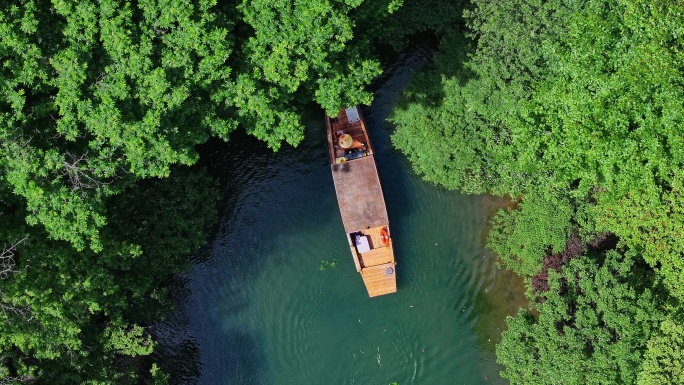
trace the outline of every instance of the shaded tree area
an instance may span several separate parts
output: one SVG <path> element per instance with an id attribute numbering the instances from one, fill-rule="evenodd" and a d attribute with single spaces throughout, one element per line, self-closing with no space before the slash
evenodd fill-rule
<path id="1" fill-rule="evenodd" d="M 392 143 L 407 155 L 415 170 L 428 181 L 467 193 L 489 193 L 514 197 L 515 207 L 496 214 L 487 246 L 498 254 L 502 265 L 527 278 L 532 307 L 511 318 L 496 353 L 512 383 L 538 384 L 569 383 L 677 384 L 681 382 L 681 330 L 684 293 L 681 202 L 684 131 L 684 35 L 684 4 L 680 1 L 603 0 L 499 1 L 472 0 L 443 37 L 433 65 L 416 76 L 390 117 L 396 127 Z"/>
<path id="2" fill-rule="evenodd" d="M 650 338 L 654 335 L 659 323 L 663 318 L 662 298 L 652 292 L 652 274 L 632 265 L 632 261 L 613 251 L 608 251 L 601 265 L 586 257 L 574 259 L 565 266 L 561 274 L 549 273 L 550 289 L 543 303 L 537 306 L 539 317 L 521 309 L 517 317 L 509 319 L 508 328 L 497 348 L 498 359 L 506 368 L 502 375 L 517 383 L 609 384 L 635 383 L 643 361 L 643 353 Z"/>
<path id="3" fill-rule="evenodd" d="M 333 1 L 99 0 L 62 1 L 8 0 L 0 4 L 0 231 L 2 246 L 0 280 L 0 383 L 86 384 L 163 382 L 169 379 L 148 359 L 138 359 L 151 353 L 155 343 L 145 331 L 149 321 L 159 319 L 169 310 L 170 302 L 165 285 L 169 278 L 190 266 L 187 257 L 201 246 L 216 219 L 217 193 L 212 181 L 201 168 L 186 168 L 199 161 L 195 146 L 214 136 L 226 140 L 238 127 L 266 142 L 275 151 L 283 144 L 296 145 L 303 140 L 302 109 L 314 101 L 331 114 L 346 105 L 371 102 L 371 93 L 364 88 L 380 73 L 380 62 L 373 56 L 372 45 L 388 31 L 389 16 L 401 8 L 402 1 L 337 0 Z"/>
<path id="4" fill-rule="evenodd" d="M 163 283 L 188 266 L 187 256 L 205 241 L 209 230 L 215 223 L 218 194 L 213 181 L 200 169 L 191 170 L 180 168 L 172 170 L 169 178 L 142 180 L 106 203 L 113 214 L 102 232 L 102 250 L 97 253 L 88 249 L 78 252 L 66 241 L 53 240 L 42 228 L 22 225 L 25 214 L 19 205 L 2 207 L 4 239 L 23 237 L 15 249 L 6 249 L 4 255 L 12 255 L 12 261 L 1 281 L 0 346 L 0 374 L 6 379 L 26 379 L 32 382 L 61 384 L 74 383 L 137 383 L 141 371 L 158 370 L 154 367 L 141 368 L 139 362 L 125 358 L 151 354 L 154 343 L 145 330 L 150 319 L 156 319 L 169 310 L 170 302 Z"/>

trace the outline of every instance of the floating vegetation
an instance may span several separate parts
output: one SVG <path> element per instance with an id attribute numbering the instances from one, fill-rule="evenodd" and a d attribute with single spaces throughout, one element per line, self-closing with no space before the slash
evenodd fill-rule
<path id="1" fill-rule="evenodd" d="M 338 262 L 339 261 L 335 258 L 330 261 L 326 260 L 322 260 L 321 263 L 320 270 L 323 271 L 327 269 L 328 267 L 333 268 L 334 268 L 337 266 Z"/>

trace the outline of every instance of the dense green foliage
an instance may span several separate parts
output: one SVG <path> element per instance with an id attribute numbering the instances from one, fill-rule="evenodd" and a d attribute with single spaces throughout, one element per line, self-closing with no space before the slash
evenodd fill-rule
<path id="1" fill-rule="evenodd" d="M 558 383 L 560 378 L 566 385 L 635 383 L 647 342 L 653 333 L 662 317 L 654 298 L 648 273 L 636 268 L 616 252 L 609 251 L 604 262 L 599 268 L 595 260 L 586 257 L 575 259 L 564 267 L 563 276 L 553 275 L 550 281 L 551 288 L 544 302 L 537 306 L 539 318 L 522 309 L 517 317 L 509 319 L 509 327 L 497 349 L 498 360 L 507 367 L 503 374 L 514 383 Z"/>
<path id="2" fill-rule="evenodd" d="M 533 310 L 512 318 L 496 353 L 512 383 L 538 384 L 567 383 L 643 383 L 676 384 L 681 382 L 681 302 L 684 297 L 684 277 L 681 204 L 684 131 L 684 6 L 683 2 L 631 0 L 551 1 L 509 0 L 496 2 L 473 0 L 451 31 L 444 34 L 434 64 L 417 76 L 390 118 L 397 125 L 393 143 L 408 156 L 416 171 L 432 182 L 468 193 L 490 193 L 513 196 L 516 206 L 495 216 L 488 246 L 500 255 L 500 262 L 528 279 Z"/>
<path id="3" fill-rule="evenodd" d="M 544 196 L 532 191 L 519 206 L 518 210 L 499 211 L 493 219 L 493 228 L 489 240 L 489 247 L 500 256 L 500 260 L 518 274 L 530 276 L 541 270 L 541 260 L 539 256 L 544 255 L 548 252 L 555 254 L 563 251 L 569 238 L 572 226 L 571 219 L 575 213 L 572 206 L 565 197 Z"/>
<path id="4" fill-rule="evenodd" d="M 332 113 L 344 105 L 370 101 L 370 94 L 362 88 L 379 72 L 379 63 L 370 56 L 367 39 L 352 40 L 356 22 L 379 22 L 397 3 L 374 2 L 361 11 L 362 1 L 256 2 L 220 5 L 211 0 L 140 1 L 132 3 L 116 0 L 75 2 L 18 0 L 3 3 L 0 9 L 0 55 L 3 60 L 0 108 L 0 165 L 10 190 L 26 200 L 29 224 L 42 224 L 53 238 L 66 240 L 80 250 L 88 246 L 97 252 L 102 248 L 99 230 L 106 222 L 103 200 L 125 189 L 137 178 L 167 176 L 172 164 L 193 164 L 198 158 L 193 146 L 215 135 L 225 138 L 239 124 L 277 150 L 283 140 L 295 146 L 302 138 L 303 129 L 298 117 L 303 104 L 316 101 Z"/>
<path id="5" fill-rule="evenodd" d="M 214 135 L 225 140 L 239 126 L 277 150 L 282 143 L 299 144 L 304 134 L 299 114 L 306 104 L 317 103 L 332 114 L 345 105 L 370 102 L 372 96 L 365 88 L 381 70 L 370 48 L 388 15 L 400 8 L 402 1 L 324 0 L 298 1 L 134 0 L 10 0 L 0 3 L 0 205 L 3 271 L 0 275 L 0 383 L 33 380 L 51 384 L 165 382 L 166 376 L 148 359 L 133 359 L 151 353 L 154 343 L 145 328 L 149 320 L 158 319 L 169 306 L 163 283 L 188 265 L 187 257 L 201 245 L 215 217 L 216 189 L 201 169 L 182 169 L 199 161 L 195 147 Z"/>
<path id="6" fill-rule="evenodd" d="M 638 381 L 638 385 L 678 384 L 684 383 L 684 326 L 670 319 L 666 319 L 661 325 L 659 332 L 648 341 L 647 350 L 644 358 L 643 369 L 639 374 Z"/>
<path id="7" fill-rule="evenodd" d="M 495 216 L 489 244 L 505 266 L 530 279 L 533 309 L 510 319 L 497 353 L 513 383 L 610 383 L 677 384 L 682 382 L 684 247 L 681 240 L 684 175 L 684 4 L 679 0 L 552 0 L 454 1 L 348 0 L 268 1 L 164 0 L 6 0 L 0 6 L 0 231 L 4 245 L 0 257 L 0 382 L 39 381 L 53 384 L 163 382 L 168 378 L 148 361 L 133 358 L 150 354 L 155 343 L 145 331 L 146 320 L 159 318 L 168 307 L 163 281 L 187 266 L 187 256 L 199 247 L 215 217 L 216 190 L 201 169 L 183 169 L 199 160 L 195 147 L 214 135 L 226 139 L 239 126 L 277 150 L 284 142 L 294 146 L 304 138 L 299 111 L 313 101 L 332 114 L 345 105 L 370 102 L 372 96 L 365 88 L 381 70 L 371 50 L 377 41 L 400 47 L 406 35 L 432 30 L 441 41 L 433 66 L 418 74 L 391 116 L 398 129 L 392 139 L 426 180 L 468 193 L 492 193 L 514 197 L 516 206 Z"/>
<path id="8" fill-rule="evenodd" d="M 551 1 L 540 4 L 524 1 L 507 1 L 498 3 L 479 2 L 467 14 L 476 49 L 467 62 L 457 63 L 438 59 L 436 67 L 423 76 L 437 78 L 420 84 L 438 84 L 431 90 L 420 86 L 409 91 L 405 108 L 400 107 L 392 118 L 400 125 L 394 142 L 414 158 L 415 167 L 429 179 L 446 186 L 472 192 L 523 192 L 535 183 L 564 190 L 571 186 L 574 196 L 586 197 L 599 185 L 613 196 L 621 196 L 634 189 L 652 192 L 670 180 L 683 159 L 676 145 L 682 138 L 679 129 L 683 79 L 677 64 L 683 60 L 675 42 L 682 15 L 668 11 L 669 1 L 649 8 L 650 2 L 627 4 L 600 1 L 588 2 Z M 464 41 L 444 40 L 440 54 L 451 58 Z M 440 131 L 443 142 L 436 150 L 429 150 L 435 141 L 428 138 Z M 436 125 L 436 129 L 423 133 L 423 124 Z M 638 62 L 648 63 L 636 68 Z"/>
<path id="9" fill-rule="evenodd" d="M 150 354 L 154 345 L 144 327 L 150 317 L 159 317 L 169 304 L 162 283 L 187 265 L 187 255 L 203 243 L 209 226 L 214 222 L 217 194 L 210 179 L 198 169 L 191 173 L 179 168 L 167 179 L 148 180 L 137 184 L 110 203 L 113 213 L 109 225 L 103 232 L 103 250 L 98 253 L 87 250 L 77 252 L 66 242 L 49 240 L 49 236 L 38 228 L 21 227 L 23 213 L 15 207 L 3 207 L 5 238 L 24 240 L 13 249 L 6 244 L 3 254 L 4 272 L 1 283 L 0 346 L 2 353 L 0 372 L 8 378 L 30 379 L 39 378 L 48 383 L 135 383 L 140 367 L 122 358 Z"/>

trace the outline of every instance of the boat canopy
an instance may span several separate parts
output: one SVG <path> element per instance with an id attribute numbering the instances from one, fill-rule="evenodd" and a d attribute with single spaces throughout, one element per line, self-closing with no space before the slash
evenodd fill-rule
<path id="1" fill-rule="evenodd" d="M 332 166 L 332 172 L 345 232 L 349 233 L 379 226 L 387 225 L 389 221 L 375 163 L 373 157 L 369 156 Z"/>

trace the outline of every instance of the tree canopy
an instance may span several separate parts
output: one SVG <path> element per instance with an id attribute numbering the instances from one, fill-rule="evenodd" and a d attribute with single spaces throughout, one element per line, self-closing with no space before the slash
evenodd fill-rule
<path id="1" fill-rule="evenodd" d="M 0 278 L 0 353 L 0 374 L 6 380 L 39 380 L 56 384 L 83 383 L 135 383 L 141 374 L 137 365 L 123 358 L 150 354 L 155 344 L 146 330 L 149 320 L 157 318 L 170 309 L 163 282 L 188 266 L 187 256 L 203 244 L 216 216 L 214 204 L 218 197 L 212 181 L 201 169 L 195 170 L 177 169 L 167 179 L 153 179 L 139 182 L 107 204 L 114 213 L 103 232 L 103 250 L 97 253 L 88 249 L 76 252 L 68 242 L 51 240 L 45 231 L 21 225 L 24 213 L 15 206 L 3 206 L 1 213 L 5 220 L 2 225 L 3 236 L 15 243 L 5 243 L 2 259 L 4 271 Z"/>
<path id="2" fill-rule="evenodd" d="M 225 139 L 239 124 L 277 150 L 283 141 L 295 145 L 302 140 L 303 128 L 298 117 L 304 103 L 318 102 L 331 114 L 346 104 L 369 103 L 371 95 L 364 88 L 379 72 L 379 65 L 368 49 L 369 38 L 352 38 L 367 23 L 378 22 L 399 4 L 395 1 L 384 2 L 340 1 L 218 3 L 214 0 L 130 1 L 107 0 L 78 2 L 20 0 L 4 2 L 0 10 L 0 55 L 3 59 L 0 110 L 0 165 L 12 193 L 25 198 L 29 224 L 42 224 L 53 238 L 69 241 L 79 250 L 89 247 L 98 252 L 102 248 L 99 230 L 107 221 L 103 200 L 129 187 L 137 178 L 166 177 L 172 164 L 192 165 L 198 159 L 194 146 L 215 135 Z"/>
<path id="3" fill-rule="evenodd" d="M 150 319 L 157 319 L 169 306 L 163 283 L 188 265 L 186 258 L 202 244 L 215 218 L 217 194 L 212 181 L 200 168 L 190 172 L 183 168 L 199 161 L 196 146 L 215 136 L 226 140 L 239 126 L 276 150 L 284 143 L 295 146 L 304 138 L 300 114 L 307 104 L 316 103 L 332 114 L 344 106 L 371 102 L 371 93 L 364 88 L 380 73 L 380 64 L 369 47 L 387 16 L 401 6 L 401 1 L 325 0 L 298 1 L 134 0 L 10 0 L 0 3 L 0 205 L 3 271 L 0 275 L 0 382 L 31 381 L 58 384 L 163 382 L 165 377 L 156 366 L 140 365 L 131 358 L 151 353 L 154 343 L 145 328 Z"/>
<path id="4" fill-rule="evenodd" d="M 462 12 L 463 18 L 443 36 L 434 64 L 416 76 L 390 117 L 397 128 L 392 140 L 426 180 L 468 193 L 508 194 L 516 205 L 495 215 L 488 244 L 498 255 L 502 264 L 528 279 L 533 309 L 511 319 L 496 354 L 506 368 L 502 375 L 519 384 L 567 383 L 679 383 L 681 342 L 678 334 L 684 297 L 681 202 L 684 94 L 684 6 L 683 2 L 631 0 L 549 1 L 509 0 L 496 2 L 474 0 Z"/>
<path id="5" fill-rule="evenodd" d="M 551 274 L 550 291 L 546 293 L 544 302 L 537 306 L 539 318 L 522 309 L 517 317 L 508 319 L 508 329 L 497 348 L 498 359 L 507 368 L 502 374 L 514 383 L 535 384 L 557 384 L 561 378 L 563 384 L 626 384 L 635 383 L 647 342 L 654 332 L 663 316 L 658 299 L 654 297 L 648 273 L 636 268 L 616 252 L 609 251 L 602 266 L 586 257 L 575 259 L 565 266 L 561 274 Z"/>

